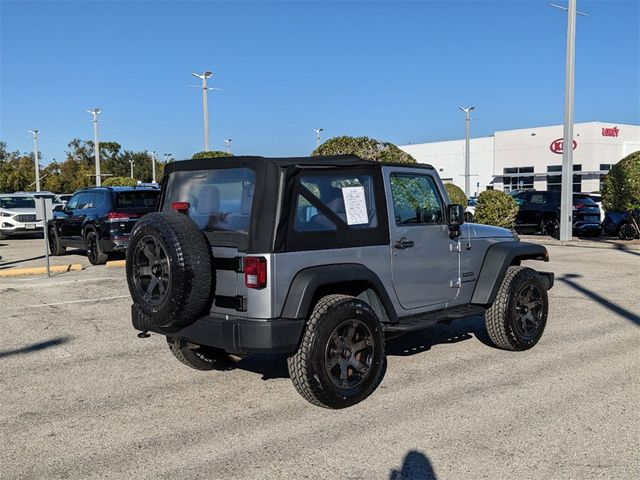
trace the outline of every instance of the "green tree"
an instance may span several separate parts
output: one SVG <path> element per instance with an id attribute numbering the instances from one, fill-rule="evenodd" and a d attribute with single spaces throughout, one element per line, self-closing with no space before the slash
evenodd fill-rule
<path id="1" fill-rule="evenodd" d="M 640 208 L 640 150 L 632 153 L 613 166 L 605 178 L 602 191 L 603 206 L 605 210 L 616 211 L 628 211 L 636 208 Z"/>
<path id="2" fill-rule="evenodd" d="M 326 141 L 312 152 L 311 156 L 330 155 L 355 155 L 363 159 L 381 162 L 396 163 L 418 163 L 413 157 L 400 149 L 392 143 L 380 141 L 366 137 L 356 137 L 343 136 L 332 138 Z"/>
<path id="3" fill-rule="evenodd" d="M 444 185 L 450 200 L 452 204 L 459 204 L 466 208 L 468 200 L 463 190 L 459 187 L 452 183 L 445 183 Z"/>
<path id="4" fill-rule="evenodd" d="M 234 156 L 230 153 L 225 152 L 221 151 L 202 151 L 195 153 L 192 157 L 192 159 L 198 159 L 217 158 L 228 157 L 232 157 Z"/>
<path id="5" fill-rule="evenodd" d="M 515 221 L 519 208 L 516 202 L 512 197 L 501 191 L 495 190 L 487 190 L 480 193 L 475 211 L 475 221 L 478 223 L 512 229 L 515 227 Z"/>
<path id="6" fill-rule="evenodd" d="M 133 186 L 137 185 L 137 180 L 129 177 L 109 177 L 102 182 L 102 186 Z"/>

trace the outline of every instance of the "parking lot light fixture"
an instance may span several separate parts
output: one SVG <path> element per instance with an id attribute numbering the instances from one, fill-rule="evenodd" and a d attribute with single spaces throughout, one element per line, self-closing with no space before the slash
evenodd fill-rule
<path id="1" fill-rule="evenodd" d="M 316 139 L 317 147 L 319 147 L 321 143 L 321 131 L 322 133 L 324 129 L 323 128 L 319 128 L 317 129 L 313 129 L 313 130 L 316 134 Z"/>
<path id="2" fill-rule="evenodd" d="M 459 107 L 459 109 L 465 113 L 465 149 L 464 166 L 465 188 L 465 194 L 467 198 L 471 195 L 470 186 L 470 112 L 476 109 L 473 105 L 469 107 Z"/>
<path id="3" fill-rule="evenodd" d="M 202 97 L 203 105 L 204 129 L 204 151 L 209 151 L 209 126 L 208 103 L 208 98 L 207 94 L 208 90 L 220 90 L 222 89 L 207 86 L 207 80 L 213 76 L 213 73 L 210 71 L 206 71 L 201 74 L 196 73 L 192 73 L 193 76 L 201 80 Z"/>
<path id="4" fill-rule="evenodd" d="M 101 109 L 96 107 L 92 110 L 85 110 L 92 115 L 93 119 L 94 145 L 95 167 L 95 178 L 96 186 L 101 186 L 100 160 L 99 151 L 98 128 L 98 116 L 101 112 Z"/>
<path id="5" fill-rule="evenodd" d="M 40 192 L 41 188 L 40 187 L 40 170 L 39 166 L 38 147 L 38 139 L 39 129 L 34 129 L 32 130 L 28 130 L 28 134 L 29 133 L 33 135 L 34 145 L 34 152 L 35 174 L 35 178 L 36 192 Z"/>
<path id="6" fill-rule="evenodd" d="M 226 152 L 229 154 L 231 154 L 231 147 L 232 139 L 228 138 L 230 139 L 224 139 L 223 141 L 226 148 Z"/>

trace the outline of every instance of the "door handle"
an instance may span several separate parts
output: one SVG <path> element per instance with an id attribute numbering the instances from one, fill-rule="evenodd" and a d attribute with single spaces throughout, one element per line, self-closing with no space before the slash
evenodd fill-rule
<path id="1" fill-rule="evenodd" d="M 393 247 L 397 249 L 402 250 L 409 248 L 414 247 L 415 244 L 414 241 L 410 240 L 405 237 L 403 237 L 398 241 L 394 242 Z"/>

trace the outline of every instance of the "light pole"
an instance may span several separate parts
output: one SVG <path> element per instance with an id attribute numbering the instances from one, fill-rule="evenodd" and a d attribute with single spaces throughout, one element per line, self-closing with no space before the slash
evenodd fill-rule
<path id="1" fill-rule="evenodd" d="M 155 150 L 151 152 L 152 172 L 152 183 L 156 183 L 156 152 Z"/>
<path id="2" fill-rule="evenodd" d="M 134 164 L 135 162 L 133 157 L 132 156 L 129 160 L 130 166 L 130 176 L 133 180 L 134 176 Z"/>
<path id="3" fill-rule="evenodd" d="M 94 143 L 95 169 L 96 182 L 96 186 L 101 186 L 100 160 L 99 153 L 98 128 L 98 115 L 102 111 L 97 107 L 92 110 L 85 110 L 92 115 L 93 119 Z"/>
<path id="4" fill-rule="evenodd" d="M 319 129 L 314 129 L 312 130 L 316 133 L 316 137 L 317 147 L 319 147 L 321 142 L 321 132 L 325 129 L 321 128 L 317 128 Z"/>
<path id="5" fill-rule="evenodd" d="M 220 88 L 207 87 L 207 79 L 211 78 L 213 74 L 211 71 L 205 71 L 203 74 L 192 73 L 193 76 L 199 78 L 202 82 L 201 86 L 202 92 L 203 105 L 204 127 L 204 151 L 209 151 L 209 130 L 208 107 L 208 98 L 207 94 L 208 90 L 221 90 Z"/>
<path id="6" fill-rule="evenodd" d="M 464 165 L 465 189 L 465 194 L 468 198 L 471 192 L 470 191 L 470 112 L 476 109 L 473 105 L 469 107 L 459 107 L 459 109 L 465 113 L 465 128 L 466 132 L 465 139 L 465 159 Z"/>
<path id="7" fill-rule="evenodd" d="M 165 158 L 165 163 L 169 163 L 170 162 L 170 158 L 172 154 L 173 153 L 164 153 L 163 155 Z"/>
<path id="8" fill-rule="evenodd" d="M 574 93 L 575 40 L 576 20 L 577 13 L 587 16 L 577 11 L 577 0 L 568 0 L 568 9 L 551 3 L 550 6 L 564 10 L 568 12 L 565 72 L 565 101 L 562 158 L 561 203 L 559 240 L 564 241 L 572 240 L 573 183 L 573 127 Z"/>
<path id="9" fill-rule="evenodd" d="M 40 173 L 39 168 L 38 145 L 38 139 L 39 129 L 34 129 L 32 130 L 28 130 L 28 134 L 29 133 L 33 135 L 34 145 L 34 152 L 35 174 L 35 178 L 36 192 L 40 192 Z"/>
<path id="10" fill-rule="evenodd" d="M 228 138 L 230 139 L 224 139 L 223 141 L 226 148 L 226 152 L 229 154 L 231 154 L 231 147 L 232 139 Z"/>

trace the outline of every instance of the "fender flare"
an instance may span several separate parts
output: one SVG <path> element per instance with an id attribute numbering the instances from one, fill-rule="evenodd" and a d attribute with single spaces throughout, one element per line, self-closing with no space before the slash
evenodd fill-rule
<path id="1" fill-rule="evenodd" d="M 500 242 L 492 245 L 487 249 L 470 303 L 476 305 L 488 306 L 494 302 L 507 270 L 509 266 L 522 260 L 533 259 L 547 262 L 549 259 L 547 249 L 542 245 L 525 242 Z"/>
<path id="2" fill-rule="evenodd" d="M 293 278 L 283 306 L 281 317 L 289 319 L 303 319 L 307 317 L 313 307 L 312 303 L 319 288 L 334 284 L 358 282 L 364 282 L 376 293 L 392 324 L 397 323 L 398 318 L 390 297 L 379 277 L 373 271 L 361 264 L 349 264 L 326 265 L 306 268 L 298 272 Z"/>

